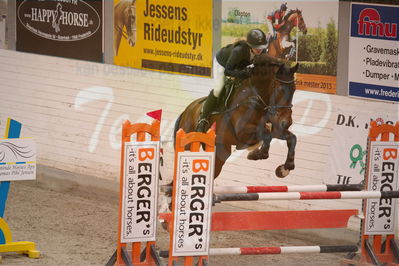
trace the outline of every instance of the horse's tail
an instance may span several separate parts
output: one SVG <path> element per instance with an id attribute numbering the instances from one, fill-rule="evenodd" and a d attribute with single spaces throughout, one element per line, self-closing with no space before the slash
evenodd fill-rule
<path id="1" fill-rule="evenodd" d="M 173 135 L 173 147 L 175 147 L 176 141 L 176 134 L 180 127 L 180 122 L 182 118 L 183 113 L 181 113 L 177 119 L 175 123 Z"/>

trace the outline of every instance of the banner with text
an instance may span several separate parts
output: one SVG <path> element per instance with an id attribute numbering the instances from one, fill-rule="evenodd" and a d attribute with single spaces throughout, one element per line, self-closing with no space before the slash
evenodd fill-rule
<path id="1" fill-rule="evenodd" d="M 328 159 L 329 161 L 326 173 L 325 183 L 330 184 L 358 184 L 363 182 L 365 173 L 366 165 L 367 140 L 370 122 L 374 120 L 379 124 L 385 123 L 394 125 L 399 119 L 399 114 L 391 113 L 382 113 L 377 115 L 373 113 L 369 112 L 352 111 L 338 110 L 332 135 L 334 136 L 330 147 Z"/>
<path id="2" fill-rule="evenodd" d="M 114 0 L 114 61 L 116 65 L 192 75 L 210 77 L 212 66 L 212 54 L 213 22 L 212 6 L 213 0 L 193 0 L 189 1 L 179 0 Z"/>
<path id="3" fill-rule="evenodd" d="M 280 7 L 282 1 L 248 1 L 226 0 L 222 2 L 222 47 L 241 39 L 245 39 L 247 33 L 250 29 L 258 28 L 267 33 L 273 34 L 273 30 L 270 21 L 274 19 L 279 28 L 275 39 L 271 38 L 268 48 L 268 54 L 278 57 L 283 58 L 289 57 L 291 61 L 297 61 L 301 64 L 296 75 L 296 88 L 302 90 L 334 94 L 336 93 L 336 84 L 338 41 L 338 0 L 316 1 L 300 1 L 288 2 L 287 6 L 287 10 L 284 18 L 277 19 L 275 13 Z"/>
<path id="4" fill-rule="evenodd" d="M 209 249 L 211 217 L 213 181 L 214 173 L 214 152 L 181 152 L 178 154 L 177 183 L 177 187 L 175 201 L 174 227 L 173 245 L 172 252 L 173 256 L 195 256 L 208 255 Z"/>
<path id="5" fill-rule="evenodd" d="M 399 142 L 372 141 L 370 144 L 370 149 L 369 156 L 370 156 L 368 176 L 368 191 L 394 191 L 399 189 L 398 175 L 399 157 L 398 151 L 399 149 Z M 397 225 L 397 218 L 396 214 L 397 204 L 396 205 L 397 199 L 388 198 L 384 199 L 367 199 L 367 215 L 365 218 L 365 235 L 391 234 L 395 234 L 395 230 Z"/>
<path id="6" fill-rule="evenodd" d="M 16 50 L 20 51 L 78 59 L 103 62 L 103 0 L 17 0 L 16 29 Z"/>
<path id="7" fill-rule="evenodd" d="M 36 145 L 33 139 L 18 139 L 11 139 L 0 139 L 0 181 L 32 180 L 36 179 Z"/>
<path id="8" fill-rule="evenodd" d="M 146 142 L 125 142 L 124 159 L 125 159 L 124 166 L 122 201 L 122 221 L 121 242 L 124 243 L 134 242 L 155 241 L 156 236 L 157 214 L 157 205 L 159 170 L 159 142 L 146 141 Z"/>
<path id="9" fill-rule="evenodd" d="M 349 95 L 359 97 L 395 102 L 399 102 L 399 18 L 399 6 L 376 5 L 352 3 L 351 8 L 351 26 L 349 42 L 349 67 L 348 71 L 349 89 Z"/>

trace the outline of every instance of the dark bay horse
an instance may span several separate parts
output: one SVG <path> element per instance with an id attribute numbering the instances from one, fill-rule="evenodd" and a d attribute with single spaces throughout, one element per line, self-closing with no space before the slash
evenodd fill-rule
<path id="1" fill-rule="evenodd" d="M 136 0 L 122 0 L 116 4 L 114 8 L 114 56 L 117 56 L 121 40 L 123 36 L 127 41 L 130 46 L 134 46 L 136 41 Z"/>
<path id="2" fill-rule="evenodd" d="M 219 175 L 223 166 L 231 153 L 231 145 L 236 145 L 237 149 L 243 149 L 263 142 L 262 146 L 248 154 L 248 160 L 267 159 L 271 138 L 278 138 L 287 141 L 288 153 L 285 164 L 279 166 L 276 170 L 276 176 L 284 177 L 295 167 L 294 162 L 296 138 L 288 129 L 292 123 L 291 101 L 295 90 L 294 76 L 299 64 L 291 68 L 266 54 L 255 57 L 255 70 L 251 77 L 242 81 L 239 87 L 234 89 L 227 103 L 227 110 L 211 116 L 209 120 L 210 124 L 216 123 L 216 147 L 215 178 Z M 175 132 L 181 127 L 186 133 L 195 131 L 196 124 L 205 98 L 201 98 L 190 103 L 176 121 Z"/>
<path id="3" fill-rule="evenodd" d="M 277 31 L 277 35 L 276 39 L 272 39 L 269 45 L 268 50 L 268 54 L 274 57 L 283 58 L 289 56 L 293 56 L 295 49 L 295 42 L 291 42 L 290 33 L 294 27 L 298 27 L 301 32 L 305 34 L 307 33 L 307 28 L 304 20 L 302 15 L 302 11 L 297 9 L 295 10 L 291 10 L 283 17 L 284 25 L 280 27 Z"/>

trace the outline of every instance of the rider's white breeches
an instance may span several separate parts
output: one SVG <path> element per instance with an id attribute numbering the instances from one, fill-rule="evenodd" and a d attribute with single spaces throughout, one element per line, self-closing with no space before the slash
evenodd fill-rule
<path id="1" fill-rule="evenodd" d="M 268 28 L 268 30 L 270 34 L 274 35 L 275 29 L 274 29 L 272 24 L 270 20 L 268 20 L 266 21 Z"/>
<path id="2" fill-rule="evenodd" d="M 223 89 L 224 85 L 224 80 L 225 76 L 224 74 L 225 68 L 217 62 L 216 57 L 215 56 L 213 63 L 213 85 L 214 83 L 213 92 L 214 96 L 219 97 Z"/>
<path id="3" fill-rule="evenodd" d="M 284 49 L 290 47 L 294 47 L 295 45 L 295 43 L 293 42 L 288 41 L 288 37 L 286 37 L 281 40 L 281 45 L 282 49 Z"/>

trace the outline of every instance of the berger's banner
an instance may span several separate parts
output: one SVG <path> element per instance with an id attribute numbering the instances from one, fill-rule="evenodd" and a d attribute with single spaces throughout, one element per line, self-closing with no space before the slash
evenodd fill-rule
<path id="1" fill-rule="evenodd" d="M 147 141 L 145 142 L 126 142 L 125 147 L 122 197 L 122 219 L 121 242 L 124 243 L 150 241 L 155 241 L 156 236 L 157 214 L 159 167 L 159 141 Z"/>
<path id="2" fill-rule="evenodd" d="M 357 3 L 352 3 L 351 8 L 351 26 L 349 42 L 349 60 L 348 79 L 349 95 L 366 98 L 395 102 L 399 102 L 399 6 L 393 6 Z"/>
<path id="3" fill-rule="evenodd" d="M 103 61 L 103 27 L 102 23 L 103 11 L 103 0 L 17 0 L 17 23 L 16 50 L 26 52 L 57 56 L 101 62 Z"/>
<path id="4" fill-rule="evenodd" d="M 175 211 L 173 224 L 175 229 L 174 232 L 172 251 L 173 256 L 195 256 L 208 255 L 209 251 L 212 200 L 213 196 L 213 184 L 215 156 L 214 152 L 179 152 L 178 154 L 176 186 Z"/>
<path id="5" fill-rule="evenodd" d="M 371 141 L 369 155 L 370 159 L 369 164 L 367 191 L 395 191 L 399 189 L 398 176 L 399 156 L 398 152 L 399 148 L 399 142 Z M 395 230 L 397 225 L 397 218 L 396 214 L 397 204 L 397 199 L 367 199 L 367 215 L 365 218 L 365 226 L 364 235 L 395 234 Z"/>
<path id="6" fill-rule="evenodd" d="M 337 55 L 338 37 L 338 32 L 337 28 L 338 16 L 338 0 L 329 0 L 325 1 L 289 1 L 287 5 L 285 16 L 274 21 L 279 24 L 276 36 L 269 41 L 268 54 L 282 58 L 289 58 L 293 61 L 299 60 L 300 66 L 296 76 L 296 89 L 335 94 L 336 90 Z M 222 3 L 222 47 L 245 37 L 247 33 L 250 29 L 259 28 L 266 33 L 272 33 L 271 24 L 268 23 L 272 18 L 282 16 L 275 13 L 280 9 L 282 1 L 248 1 L 224 0 Z"/>
<path id="7" fill-rule="evenodd" d="M 188 1 L 180 0 L 114 0 L 114 61 L 116 65 L 192 75 L 210 77 L 212 65 L 212 40 L 213 36 L 212 19 L 212 0 L 192 0 Z"/>

